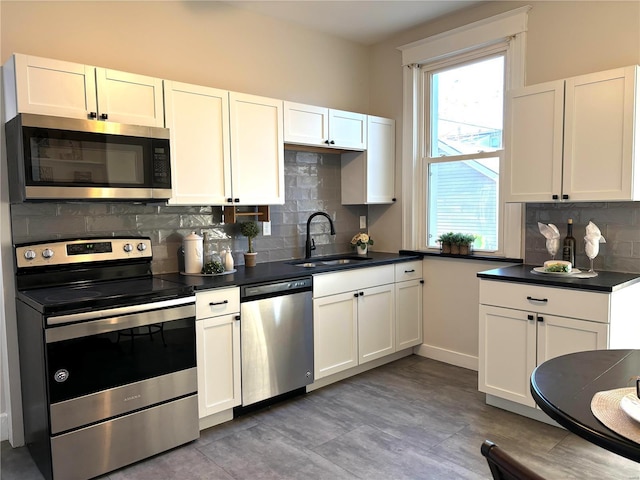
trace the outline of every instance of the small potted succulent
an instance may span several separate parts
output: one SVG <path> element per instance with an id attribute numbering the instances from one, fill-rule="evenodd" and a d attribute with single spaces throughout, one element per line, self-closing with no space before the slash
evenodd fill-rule
<path id="1" fill-rule="evenodd" d="M 459 234 L 458 242 L 459 246 L 459 253 L 462 255 L 466 255 L 470 254 L 471 250 L 471 245 L 475 242 L 476 236 L 472 234 Z"/>
<path id="2" fill-rule="evenodd" d="M 244 254 L 245 263 L 245 267 L 254 267 L 256 264 L 256 258 L 257 254 L 253 248 L 253 239 L 258 235 L 259 231 L 258 224 L 254 221 L 249 221 L 241 223 L 240 228 L 241 234 L 248 238 L 248 250 Z"/>

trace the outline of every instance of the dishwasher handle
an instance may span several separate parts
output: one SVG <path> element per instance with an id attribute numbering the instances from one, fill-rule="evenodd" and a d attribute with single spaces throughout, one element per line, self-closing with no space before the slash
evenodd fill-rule
<path id="1" fill-rule="evenodd" d="M 312 291 L 313 283 L 312 277 L 300 277 L 281 281 L 271 282 L 267 282 L 242 286 L 240 290 L 240 299 L 241 303 L 268 298 L 304 292 L 308 292 Z"/>

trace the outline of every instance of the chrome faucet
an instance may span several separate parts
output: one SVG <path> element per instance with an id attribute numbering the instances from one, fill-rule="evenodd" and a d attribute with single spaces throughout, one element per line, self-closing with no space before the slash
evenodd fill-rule
<path id="1" fill-rule="evenodd" d="M 336 234 L 333 222 L 331 218 L 327 213 L 318 211 L 310 215 L 307 221 L 306 233 L 305 254 L 305 258 L 307 259 L 311 258 L 311 252 L 316 249 L 315 242 L 310 235 L 310 224 L 312 219 L 317 216 L 323 216 L 327 218 L 330 224 L 330 232 L 332 236 Z"/>

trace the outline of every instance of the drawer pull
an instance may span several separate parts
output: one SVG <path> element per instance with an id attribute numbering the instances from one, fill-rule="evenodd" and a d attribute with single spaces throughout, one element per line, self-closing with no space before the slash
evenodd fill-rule
<path id="1" fill-rule="evenodd" d="M 227 304 L 230 302 L 227 300 L 222 300 L 224 301 L 216 302 L 210 302 L 209 304 L 210 306 L 214 306 Z"/>
<path id="2" fill-rule="evenodd" d="M 404 273 L 414 273 L 415 271 L 415 269 L 410 269 L 412 270 L 405 270 Z"/>
<path id="3" fill-rule="evenodd" d="M 529 296 L 526 296 L 527 300 L 532 301 L 545 303 L 549 301 L 548 300 L 547 298 L 543 298 L 541 299 Z"/>

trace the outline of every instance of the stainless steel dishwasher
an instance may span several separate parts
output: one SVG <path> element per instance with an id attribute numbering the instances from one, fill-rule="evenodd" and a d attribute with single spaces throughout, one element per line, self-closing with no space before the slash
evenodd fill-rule
<path id="1" fill-rule="evenodd" d="M 254 284 L 241 287 L 241 327 L 242 403 L 243 407 L 301 388 L 313 382 L 313 329 L 312 306 L 312 277 L 302 277 L 284 281 Z"/>

